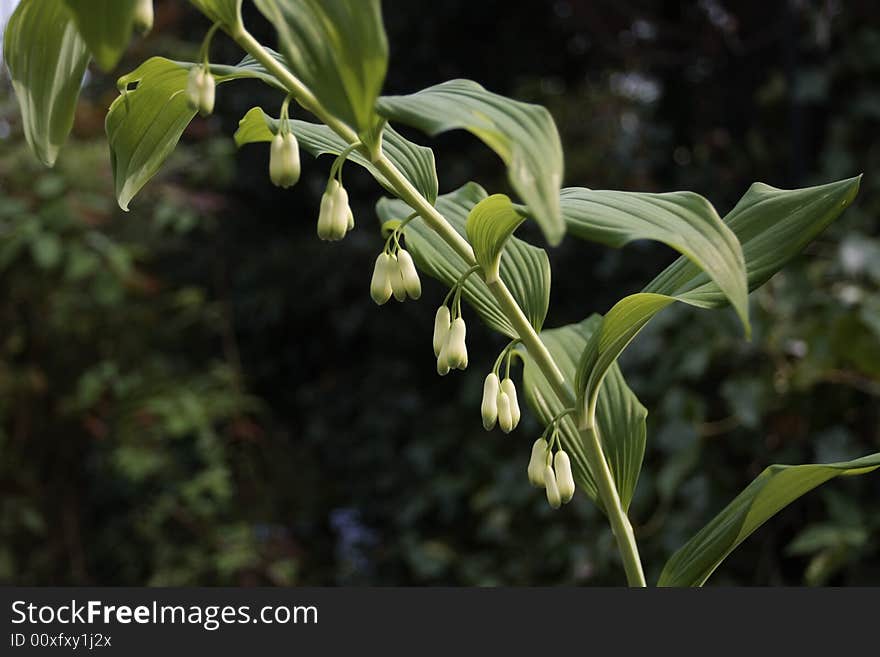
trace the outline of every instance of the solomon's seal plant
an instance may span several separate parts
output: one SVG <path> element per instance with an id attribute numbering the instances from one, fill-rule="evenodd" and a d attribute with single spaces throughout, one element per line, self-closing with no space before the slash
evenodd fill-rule
<path id="1" fill-rule="evenodd" d="M 538 438 L 517 437 L 509 447 L 530 456 L 522 480 L 544 489 L 550 507 L 559 508 L 579 490 L 599 505 L 611 525 L 629 584 L 647 584 L 627 511 L 637 483 L 646 441 L 646 411 L 627 385 L 616 360 L 654 315 L 676 302 L 707 310 L 731 305 L 749 336 L 748 294 L 780 270 L 853 202 L 860 184 L 857 177 L 803 189 L 785 190 L 755 182 L 730 213 L 721 218 L 708 200 L 692 192 L 643 193 L 563 187 L 563 150 L 553 119 L 545 108 L 500 96 L 469 80 L 453 80 L 407 95 L 381 96 L 389 59 L 379 0 L 254 0 L 253 4 L 277 31 L 279 53 L 257 40 L 242 21 L 241 0 L 190 0 L 211 23 L 197 63 L 153 57 L 119 80 L 119 94 L 105 118 L 117 198 L 123 211 L 164 162 L 195 115 L 213 112 L 215 91 L 240 78 L 258 79 L 276 89 L 283 104 L 277 119 L 257 106 L 245 114 L 235 135 L 237 145 L 268 142 L 270 181 L 285 189 L 299 181 L 301 148 L 313 156 L 335 155 L 325 191 L 315 208 L 320 239 L 341 240 L 355 225 L 342 179 L 343 164 L 350 161 L 365 168 L 390 195 L 376 206 L 386 240 L 372 273 L 369 292 L 377 304 L 421 296 L 420 271 L 450 288 L 436 316 L 432 343 L 440 375 L 468 366 L 463 302 L 491 329 L 511 339 L 485 380 L 481 410 L 484 428 L 513 432 L 521 417 L 512 361 L 522 362 L 522 395 L 546 429 Z M 144 0 L 23 0 L 8 23 L 3 51 L 21 107 L 25 135 L 36 156 L 51 167 L 69 132 L 84 70 L 92 59 L 104 71 L 114 68 L 133 32 L 151 27 L 152 5 Z M 551 285 L 548 251 L 514 236 L 524 221 L 535 222 L 551 248 L 565 239 L 593 241 L 616 249 L 641 238 L 662 242 L 682 255 L 637 293 L 623 298 L 606 312 L 567 326 L 545 329 Z M 734 548 L 777 511 L 811 489 L 837 476 L 868 473 L 880 467 L 880 453 L 847 462 L 810 465 L 771 465 L 709 523 L 675 553 L 662 570 L 659 585 L 702 585 Z M 513 197 L 489 193 L 474 182 L 440 196 L 432 150 L 402 137 L 393 127 L 400 123 L 430 134 L 465 129 L 495 152 L 504 164 Z M 234 64 L 210 62 L 210 40 L 222 33 L 242 47 L 243 59 Z M 308 119 L 291 119 L 287 105 L 296 103 Z"/>

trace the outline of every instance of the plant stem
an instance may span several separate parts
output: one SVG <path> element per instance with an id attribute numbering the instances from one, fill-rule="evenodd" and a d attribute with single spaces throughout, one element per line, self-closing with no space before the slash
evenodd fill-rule
<path id="1" fill-rule="evenodd" d="M 622 506 L 612 474 L 605 457 L 595 426 L 593 409 L 587 428 L 580 431 L 598 493 L 608 517 L 619 548 L 629 584 L 633 586 L 646 586 L 633 530 Z M 369 159 L 391 185 L 399 197 L 417 212 L 431 229 L 435 231 L 464 261 L 468 267 L 476 266 L 476 261 L 471 246 L 382 152 L 375 158 L 363 144 L 356 148 Z M 576 402 L 575 396 L 549 351 L 503 281 L 499 279 L 487 286 L 535 362 L 565 408 L 573 407 Z M 347 125 L 326 111 L 307 87 L 274 58 L 246 29 L 240 28 L 230 33 L 231 37 L 247 52 L 277 78 L 299 103 L 351 145 L 361 142 L 358 135 Z"/>

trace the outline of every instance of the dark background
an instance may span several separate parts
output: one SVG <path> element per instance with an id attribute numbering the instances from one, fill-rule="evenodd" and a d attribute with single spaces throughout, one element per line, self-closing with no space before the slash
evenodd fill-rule
<path id="1" fill-rule="evenodd" d="M 235 151 L 231 138 L 239 118 L 257 103 L 276 114 L 282 98 L 252 81 L 222 86 L 215 116 L 193 122 L 175 155 L 124 215 L 114 203 L 102 117 L 116 93 L 113 79 L 152 54 L 193 59 L 208 24 L 183 1 L 157 1 L 156 29 L 136 43 L 113 76 L 91 70 L 72 138 L 54 170 L 43 169 L 26 150 L 7 77 L 0 78 L 0 582 L 21 584 L 170 585 L 330 584 L 463 585 L 619 584 L 624 581 L 611 534 L 601 514 L 582 496 L 555 513 L 524 477 L 529 446 L 541 429 L 529 415 L 512 436 L 482 432 L 478 411 L 481 382 L 504 341 L 471 322 L 469 370 L 437 378 L 430 343 L 433 314 L 445 291 L 430 282 L 421 301 L 376 308 L 367 295 L 372 262 L 381 246 L 373 206 L 380 188 L 351 166 L 345 172 L 359 228 L 340 244 L 323 244 L 313 235 L 318 203 L 330 161 L 305 158 L 303 181 L 287 193 L 269 186 L 264 144 Z M 877 403 L 880 385 L 880 242 L 877 238 L 880 179 L 880 5 L 867 1 L 701 2 L 385 0 L 384 12 L 392 53 L 386 93 L 410 92 L 453 77 L 469 77 L 497 92 L 547 105 L 559 125 L 566 150 L 566 185 L 649 191 L 692 189 L 710 198 L 723 215 L 756 179 L 781 187 L 805 186 L 865 173 L 859 200 L 796 262 L 752 296 L 754 339 L 745 343 L 732 312 L 674 308 L 657 317 L 622 361 L 629 382 L 649 411 L 647 458 L 631 513 L 649 579 L 654 582 L 666 558 L 769 464 L 840 460 L 880 450 Z M 791 506 L 755 534 L 725 562 L 710 584 L 880 584 L 880 476 L 836 480 Z M 569 238 L 551 254 L 554 281 L 548 327 L 576 321 L 639 289 L 675 256 L 665 247 L 640 242 L 617 252 Z M 471 136 L 456 132 L 434 140 L 406 133 L 435 147 L 442 193 L 473 179 L 492 191 L 507 191 L 502 163 Z M 234 63 L 242 55 L 227 39 L 215 40 L 213 60 Z M 251 31 L 272 45 L 272 29 L 248 10 Z"/>

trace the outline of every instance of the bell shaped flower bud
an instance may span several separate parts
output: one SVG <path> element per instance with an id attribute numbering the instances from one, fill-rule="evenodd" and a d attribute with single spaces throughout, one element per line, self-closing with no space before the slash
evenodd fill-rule
<path id="1" fill-rule="evenodd" d="M 485 430 L 489 431 L 493 429 L 498 418 L 498 406 L 499 380 L 498 376 L 493 371 L 486 376 L 484 383 L 482 402 L 481 407 L 482 421 Z"/>
<path id="2" fill-rule="evenodd" d="M 206 67 L 199 65 L 190 69 L 186 91 L 188 102 L 190 108 L 196 110 L 203 116 L 210 115 L 213 111 L 215 100 L 215 88 L 216 86 L 214 77 Z"/>
<path id="3" fill-rule="evenodd" d="M 549 447 L 545 438 L 538 438 L 533 445 L 527 471 L 529 480 L 531 484 L 537 487 L 544 487 L 544 470 L 547 464 L 547 459 Z"/>
<path id="4" fill-rule="evenodd" d="M 148 33 L 152 29 L 154 21 L 154 15 L 153 0 L 137 0 L 135 5 L 133 26 L 136 31 L 142 34 Z"/>
<path id="5" fill-rule="evenodd" d="M 498 424 L 500 428 L 505 434 L 510 432 L 514 428 L 511 410 L 510 399 L 506 393 L 502 391 L 498 395 L 497 399 L 498 417 Z"/>
<path id="6" fill-rule="evenodd" d="M 450 330 L 451 322 L 450 310 L 446 305 L 442 305 L 437 311 L 435 318 L 433 337 L 433 348 L 435 356 L 439 357 L 447 338 Z"/>
<path id="7" fill-rule="evenodd" d="M 407 295 L 414 300 L 420 299 L 421 293 L 421 284 L 419 276 L 413 260 L 410 254 L 405 249 L 400 249 L 397 254 L 397 257 L 400 268 L 400 272 L 404 287 Z"/>
<path id="8" fill-rule="evenodd" d="M 551 507 L 555 509 L 559 508 L 563 504 L 555 475 L 552 467 L 547 464 L 544 468 L 544 472 L 543 476 L 547 499 Z"/>
<path id="9" fill-rule="evenodd" d="M 273 138 L 270 149 L 270 180 L 276 186 L 287 189 L 297 183 L 300 177 L 300 158 L 298 144 L 295 136 L 290 132 L 283 134 L 279 132 Z"/>
<path id="10" fill-rule="evenodd" d="M 379 254 L 376 260 L 371 281 L 370 290 L 371 297 L 377 305 L 382 305 L 390 299 L 392 292 L 391 284 L 389 274 L 389 270 L 391 266 L 391 256 L 384 252 Z"/>
<path id="11" fill-rule="evenodd" d="M 562 503 L 568 503 L 572 498 L 575 492 L 575 485 L 570 460 L 565 450 L 559 449 L 554 456 L 554 470 Z"/>
<path id="12" fill-rule="evenodd" d="M 447 356 L 447 362 L 450 368 L 462 370 L 466 369 L 468 362 L 468 357 L 466 345 L 466 328 L 465 323 L 462 317 L 457 317 L 452 323 L 444 348 Z"/>
<path id="13" fill-rule="evenodd" d="M 391 258 L 392 262 L 392 266 L 390 269 L 390 280 L 394 297 L 397 301 L 401 302 L 405 300 L 407 295 L 400 264 L 397 255 L 392 255 Z"/>
<path id="14" fill-rule="evenodd" d="M 509 399 L 512 425 L 511 428 L 512 429 L 517 427 L 521 417 L 521 413 L 517 398 L 516 388 L 512 380 L 507 376 L 501 383 L 500 390 L 506 394 Z"/>
<path id="15" fill-rule="evenodd" d="M 347 191 L 334 177 L 329 182 L 322 198 L 317 228 L 317 233 L 320 239 L 327 241 L 337 241 L 342 239 L 348 231 L 350 210 Z"/>

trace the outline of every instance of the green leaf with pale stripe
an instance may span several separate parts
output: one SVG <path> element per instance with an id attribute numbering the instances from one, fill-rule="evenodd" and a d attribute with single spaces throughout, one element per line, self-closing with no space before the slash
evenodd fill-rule
<path id="1" fill-rule="evenodd" d="M 365 140 L 367 134 L 373 134 L 377 123 L 375 105 L 385 79 L 388 62 L 388 44 L 382 20 L 380 0 L 254 0 L 257 7 L 278 31 L 280 48 L 290 69 L 311 91 L 324 108 L 350 126 Z"/>
<path id="2" fill-rule="evenodd" d="M 218 22 L 229 28 L 233 28 L 241 24 L 241 10 L 242 0 L 190 0 L 190 2 L 205 14 L 208 18 L 214 22 Z"/>
<path id="3" fill-rule="evenodd" d="M 482 268 L 487 283 L 493 283 L 498 280 L 500 262 L 505 244 L 519 225 L 524 221 L 524 217 L 515 209 L 508 196 L 501 194 L 495 194 L 481 201 L 471 211 L 466 222 L 466 235 L 474 250 L 475 258 Z"/>
<path id="4" fill-rule="evenodd" d="M 743 252 L 735 234 L 721 219 L 712 205 L 703 197 L 691 192 L 677 192 L 660 194 L 567 188 L 561 191 L 561 208 L 569 231 L 576 236 L 618 248 L 634 240 L 646 239 L 661 242 L 678 251 L 709 277 L 730 301 L 748 332 L 748 290 Z"/>
<path id="5" fill-rule="evenodd" d="M 3 56 L 9 72 L 22 115 L 23 129 L 27 141 L 36 156 L 47 166 L 53 165 L 72 128 L 75 110 L 84 73 L 89 60 L 88 50 L 74 23 L 72 14 L 63 0 L 22 0 L 8 21 L 3 39 Z"/>
<path id="6" fill-rule="evenodd" d="M 549 260 L 545 251 L 514 237 L 509 239 L 500 268 L 500 273 L 515 300 L 534 327 L 540 331 L 549 306 L 550 274 Z M 419 270 L 449 286 L 471 267 L 422 220 L 418 218 L 405 225 L 404 232 L 406 248 L 410 251 Z M 512 338 L 517 334 L 482 278 L 476 273 L 469 276 L 464 284 L 462 296 L 488 326 Z M 455 191 L 438 197 L 435 207 L 460 234 L 464 236 L 467 217 L 475 205 L 487 197 L 485 190 L 475 183 L 469 183 Z M 413 212 L 405 202 L 395 199 L 382 198 L 377 205 L 377 213 L 383 223 L 394 220 L 402 220 Z"/>
<path id="7" fill-rule="evenodd" d="M 628 508 L 636 487 L 645 449 L 647 412 L 626 383 L 618 366 L 614 364 L 603 383 L 596 414 L 599 436 L 617 487 L 624 509 Z M 566 380 L 573 381 L 580 356 L 594 332 L 601 326 L 602 318 L 594 315 L 580 323 L 544 331 L 540 335 Z M 564 410 L 551 385 L 525 349 L 521 347 L 517 349 L 524 362 L 524 393 L 527 401 L 543 425 Z M 578 486 L 593 500 L 600 504 L 582 445 L 582 440 L 571 417 L 567 417 L 560 423 L 562 444 L 572 459 L 573 469 Z"/>
<path id="8" fill-rule="evenodd" d="M 105 71 L 110 71 L 117 65 L 131 38 L 137 0 L 65 0 L 74 17 L 79 33 L 85 41 L 95 61 Z"/>
<path id="9" fill-rule="evenodd" d="M 404 96 L 387 96 L 379 99 L 378 111 L 388 119 L 416 127 L 432 135 L 455 129 L 463 129 L 472 133 L 498 154 L 507 166 L 509 181 L 543 231 L 550 245 L 557 245 L 563 238 L 566 229 L 559 208 L 559 190 L 563 175 L 563 154 L 558 132 L 552 117 L 544 107 L 517 101 L 489 92 L 477 83 L 467 80 L 453 80 Z"/>
<path id="10" fill-rule="evenodd" d="M 383 136 L 383 151 L 415 188 L 433 204 L 438 193 L 438 183 L 433 152 L 428 148 L 414 144 L 389 127 Z M 340 155 L 349 144 L 326 126 L 292 119 L 290 125 L 301 146 L 315 157 L 325 154 Z M 269 116 L 260 108 L 252 108 L 241 120 L 235 136 L 236 144 L 240 147 L 248 143 L 269 142 L 278 130 L 280 121 Z M 378 182 L 390 192 L 394 193 L 393 187 L 366 157 L 356 151 L 352 151 L 347 158 L 368 170 Z"/>
<path id="11" fill-rule="evenodd" d="M 783 508 L 809 491 L 834 478 L 868 473 L 880 468 L 880 452 L 851 461 L 831 464 L 785 465 L 772 465 L 767 468 L 734 500 L 670 558 L 657 581 L 659 586 L 701 586 L 731 552 L 765 522 Z"/>

